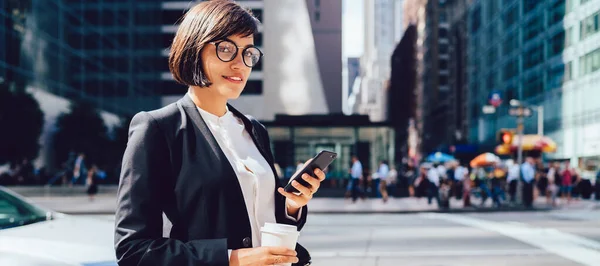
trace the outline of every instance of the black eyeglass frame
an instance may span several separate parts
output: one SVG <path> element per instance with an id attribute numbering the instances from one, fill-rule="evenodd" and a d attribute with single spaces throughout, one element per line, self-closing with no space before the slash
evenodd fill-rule
<path id="1" fill-rule="evenodd" d="M 252 68 L 257 65 L 255 65 L 251 66 L 247 64 L 247 63 L 244 59 L 243 55 L 245 51 L 251 48 L 255 48 L 259 53 L 259 58 L 256 63 L 257 64 L 261 60 L 264 55 L 262 51 L 257 47 L 253 45 L 251 45 L 244 47 L 237 46 L 233 41 L 226 39 L 223 40 L 207 42 L 215 46 L 215 53 L 218 59 L 222 61 L 223 62 L 230 62 L 234 60 L 237 56 L 240 48 L 242 48 L 242 56 L 243 60 L 242 60 L 247 67 Z M 224 42 L 228 42 L 232 44 L 235 48 L 236 49 L 231 59 L 227 60 L 222 59 L 219 55 L 218 49 L 219 45 L 220 44 Z"/>

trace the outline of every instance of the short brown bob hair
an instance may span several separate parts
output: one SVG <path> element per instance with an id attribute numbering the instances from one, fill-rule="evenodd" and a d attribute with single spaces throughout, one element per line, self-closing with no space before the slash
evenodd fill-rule
<path id="1" fill-rule="evenodd" d="M 175 80 L 183 85 L 192 86 L 208 87 L 212 84 L 205 75 L 202 64 L 201 52 L 205 44 L 214 41 L 220 40 L 232 35 L 241 35 L 245 37 L 257 33 L 259 23 L 258 19 L 254 17 L 250 11 L 246 10 L 233 1 L 227 0 L 212 0 L 202 2 L 190 9 L 185 15 L 175 35 L 170 49 L 169 60 L 169 68 Z"/>

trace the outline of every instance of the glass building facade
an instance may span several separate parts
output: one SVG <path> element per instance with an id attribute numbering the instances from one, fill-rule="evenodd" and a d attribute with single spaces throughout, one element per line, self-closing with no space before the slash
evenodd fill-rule
<path id="1" fill-rule="evenodd" d="M 600 44 L 599 24 L 600 0 L 486 0 L 476 1 L 469 7 L 468 27 L 469 41 L 468 45 L 469 97 L 469 140 L 474 143 L 487 144 L 494 143 L 497 131 L 502 128 L 516 128 L 516 119 L 508 115 L 508 103 L 510 99 L 518 99 L 530 105 L 543 106 L 543 133 L 557 142 L 558 151 L 547 156 L 551 158 L 568 159 L 590 158 L 600 155 L 600 101 L 596 101 L 600 96 Z M 482 114 L 482 106 L 486 105 L 488 97 L 491 91 L 501 91 L 505 103 L 493 115 Z M 534 111 L 533 116 L 525 119 L 525 134 L 534 134 L 538 132 L 538 113 Z"/>
<path id="2" fill-rule="evenodd" d="M 156 38 L 162 27 L 161 8 L 161 1 L 69 0 L 45 1 L 39 0 L 27 1 L 3 1 L 1 17 L 4 24 L 10 24 L 20 19 L 21 26 L 11 31 L 11 26 L 2 25 L 4 41 L 19 44 L 6 54 L 0 56 L 0 68 L 9 83 L 20 79 L 25 86 L 45 90 L 55 95 L 69 99 L 84 99 L 90 101 L 103 110 L 118 114 L 131 115 L 138 111 L 160 107 L 160 96 L 163 92 L 160 76 L 161 71 L 167 66 L 166 59 L 162 54 L 165 46 L 161 38 Z"/>

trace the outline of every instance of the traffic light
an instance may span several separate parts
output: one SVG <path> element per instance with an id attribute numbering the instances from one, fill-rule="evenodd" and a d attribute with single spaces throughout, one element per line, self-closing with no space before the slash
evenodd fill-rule
<path id="1" fill-rule="evenodd" d="M 501 144 L 508 145 L 512 144 L 514 133 L 512 130 L 500 130 L 498 136 L 498 140 L 500 143 Z"/>

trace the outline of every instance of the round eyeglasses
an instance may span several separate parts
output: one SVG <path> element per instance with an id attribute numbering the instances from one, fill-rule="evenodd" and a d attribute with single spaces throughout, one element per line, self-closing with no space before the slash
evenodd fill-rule
<path id="1" fill-rule="evenodd" d="M 251 68 L 257 65 L 263 54 L 257 47 L 253 46 L 243 47 L 239 47 L 234 43 L 228 40 L 221 40 L 223 41 L 211 42 L 208 43 L 215 45 L 216 49 L 216 54 L 219 59 L 224 62 L 229 62 L 233 60 L 238 54 L 239 48 L 243 48 L 242 53 L 243 62 L 247 66 Z"/>

